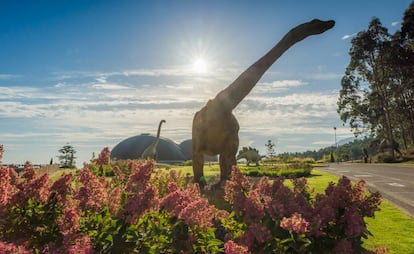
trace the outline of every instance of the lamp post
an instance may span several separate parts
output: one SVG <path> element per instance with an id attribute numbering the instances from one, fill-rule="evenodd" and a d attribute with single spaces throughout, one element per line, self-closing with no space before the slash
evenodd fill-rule
<path id="1" fill-rule="evenodd" d="M 337 129 L 334 125 L 333 129 L 334 129 L 335 144 L 336 159 L 335 161 L 338 162 L 338 150 L 337 152 L 338 148 L 337 143 L 336 133 L 336 129 Z"/>

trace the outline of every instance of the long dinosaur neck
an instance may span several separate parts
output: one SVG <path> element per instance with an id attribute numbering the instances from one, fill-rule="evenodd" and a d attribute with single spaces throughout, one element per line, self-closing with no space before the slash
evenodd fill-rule
<path id="1" fill-rule="evenodd" d="M 156 140 L 157 144 L 159 142 L 161 127 L 161 125 L 166 122 L 165 120 L 161 120 L 159 124 L 157 134 Z"/>
<path id="2" fill-rule="evenodd" d="M 253 88 L 268 69 L 281 55 L 293 45 L 311 35 L 320 34 L 333 27 L 335 23 L 334 21 L 321 21 L 316 19 L 300 25 L 290 30 L 272 49 L 247 69 L 231 84 L 226 88 L 217 94 L 214 100 L 218 100 L 221 104 L 224 110 L 233 110 Z"/>

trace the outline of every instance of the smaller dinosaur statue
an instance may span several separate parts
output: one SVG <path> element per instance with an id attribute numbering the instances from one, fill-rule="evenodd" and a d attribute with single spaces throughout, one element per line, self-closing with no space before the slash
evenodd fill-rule
<path id="1" fill-rule="evenodd" d="M 398 142 L 396 142 L 393 138 L 392 143 L 390 142 L 385 139 L 379 140 L 381 139 L 376 139 L 371 142 L 370 147 L 371 148 L 375 149 L 379 152 L 383 153 L 389 150 L 397 152 L 400 157 L 402 156 L 402 153 L 399 148 L 400 147 Z"/>
<path id="2" fill-rule="evenodd" d="M 157 136 L 154 142 L 147 147 L 143 152 L 140 157 L 143 159 L 147 159 L 149 160 L 151 159 L 156 160 L 157 154 L 157 148 L 159 141 L 160 137 L 161 125 L 166 122 L 165 120 L 161 120 L 158 127 Z"/>
<path id="3" fill-rule="evenodd" d="M 246 165 L 249 166 L 251 162 L 252 163 L 255 163 L 257 167 L 258 165 L 259 167 L 259 161 L 265 156 L 262 156 L 260 155 L 258 150 L 254 148 L 250 147 L 243 147 L 241 151 L 240 149 L 238 156 L 237 155 L 237 160 L 242 159 L 242 158 L 246 159 Z"/>

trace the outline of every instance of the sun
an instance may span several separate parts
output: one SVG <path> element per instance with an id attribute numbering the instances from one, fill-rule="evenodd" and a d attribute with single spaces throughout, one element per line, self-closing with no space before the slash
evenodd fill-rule
<path id="1" fill-rule="evenodd" d="M 208 72 L 208 64 L 206 60 L 204 58 L 200 57 L 198 58 L 196 58 L 193 62 L 193 71 L 200 74 L 204 74 Z"/>

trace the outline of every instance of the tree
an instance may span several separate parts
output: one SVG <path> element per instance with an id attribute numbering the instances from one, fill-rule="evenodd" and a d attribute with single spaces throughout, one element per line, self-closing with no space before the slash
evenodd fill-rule
<path id="1" fill-rule="evenodd" d="M 399 72 L 395 73 L 401 78 L 401 85 L 402 89 L 397 90 L 400 96 L 399 105 L 400 112 L 403 117 L 405 128 L 403 129 L 410 139 L 411 146 L 414 146 L 414 71 L 413 73 L 414 65 L 414 0 L 407 9 L 404 14 L 401 30 L 401 33 L 395 33 L 400 36 L 395 36 L 399 44 L 395 43 L 398 47 L 400 53 L 395 55 L 400 57 L 396 68 Z M 407 147 L 405 135 L 402 135 L 405 147 Z"/>
<path id="2" fill-rule="evenodd" d="M 390 62 L 391 50 L 391 37 L 378 18 L 373 18 L 370 23 L 367 31 L 359 32 L 356 37 L 352 40 L 352 46 L 349 53 L 352 58 L 341 81 L 342 88 L 340 92 L 340 97 L 338 103 L 338 112 L 344 122 L 349 122 L 354 134 L 358 135 L 368 131 L 386 139 L 388 142 L 392 143 L 394 139 L 392 118 L 393 112 L 393 96 L 392 85 L 394 81 L 391 70 L 388 65 Z"/>
<path id="3" fill-rule="evenodd" d="M 269 140 L 268 140 L 267 144 L 265 144 L 267 151 L 268 157 L 270 158 L 275 156 L 275 144 L 271 142 L 273 141 Z"/>
<path id="4" fill-rule="evenodd" d="M 61 167 L 68 168 L 73 168 L 74 166 L 75 161 L 76 157 L 73 155 L 76 154 L 76 151 L 73 146 L 69 145 L 69 143 L 68 143 L 60 149 L 59 152 L 62 155 L 57 156 L 60 162 L 61 166 Z"/>
<path id="5" fill-rule="evenodd" d="M 369 25 L 368 30 L 359 32 L 352 42 L 350 52 L 351 60 L 342 79 L 340 95 L 338 102 L 338 112 L 344 122 L 349 124 L 355 135 L 359 135 L 366 132 L 379 140 L 383 140 L 392 148 L 394 143 L 402 142 L 405 148 L 414 147 L 414 22 L 414 0 L 405 12 L 402 24 L 401 31 L 396 31 L 392 36 L 377 18 L 373 18 Z M 394 150 L 390 149 L 392 158 L 394 158 Z"/>

